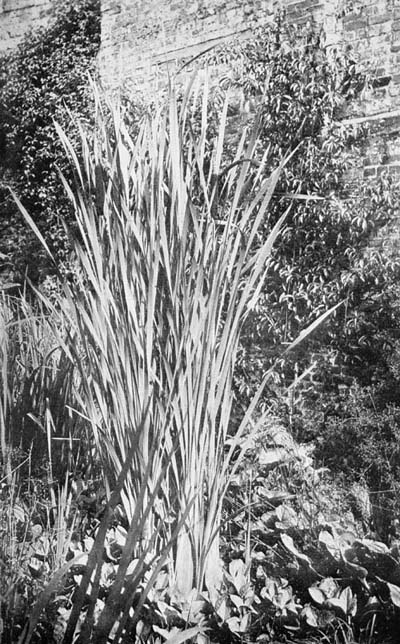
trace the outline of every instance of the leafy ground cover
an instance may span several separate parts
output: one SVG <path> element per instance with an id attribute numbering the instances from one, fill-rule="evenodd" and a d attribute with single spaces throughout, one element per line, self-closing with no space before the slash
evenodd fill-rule
<path id="1" fill-rule="evenodd" d="M 61 123 L 51 123 L 51 148 L 61 167 L 60 183 L 52 193 L 57 206 L 67 207 L 62 239 L 71 254 L 66 275 L 63 251 L 53 242 L 39 201 L 30 202 L 24 190 L 37 191 L 37 176 L 28 172 L 26 186 L 19 182 L 29 138 L 6 120 L 6 140 L 19 140 L 19 170 L 10 178 L 21 220 L 40 246 L 43 271 L 58 278 L 2 293 L 0 316 L 0 496 L 0 633 L 2 642 L 168 642 L 310 642 L 375 644 L 397 642 L 400 628 L 400 569 L 398 509 L 398 393 L 396 261 L 367 251 L 370 236 L 392 216 L 397 195 L 389 179 L 374 187 L 346 183 L 346 174 L 355 161 L 354 134 L 342 130 L 336 121 L 364 79 L 346 59 L 328 60 L 315 34 L 305 47 L 296 48 L 280 17 L 275 24 L 252 41 L 212 54 L 229 69 L 217 90 L 193 78 L 187 90 L 151 106 L 140 120 L 127 99 L 122 110 L 110 108 L 97 88 L 73 87 L 73 113 L 50 111 Z M 67 46 L 65 33 L 75 33 L 71 59 L 83 48 L 79 79 L 92 63 L 99 31 L 89 17 L 96 4 L 75 1 L 50 31 L 26 40 L 34 54 L 52 33 L 59 55 Z M 228 97 L 233 83 L 254 106 L 247 115 Z M 7 80 L 2 84 L 3 98 L 13 88 Z M 21 68 L 22 51 L 13 59 Z M 59 100 L 66 89 L 56 85 Z"/>

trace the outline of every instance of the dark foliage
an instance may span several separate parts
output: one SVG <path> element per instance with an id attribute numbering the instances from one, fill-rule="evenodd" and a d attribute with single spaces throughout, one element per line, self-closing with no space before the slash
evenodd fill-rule
<path id="1" fill-rule="evenodd" d="M 265 221 L 265 234 L 289 207 L 284 231 L 276 246 L 275 255 L 264 291 L 245 329 L 241 363 L 237 371 L 239 389 L 245 398 L 251 394 L 265 371 L 288 344 L 305 328 L 331 307 L 343 303 L 322 327 L 295 352 L 277 365 L 276 376 L 281 383 L 290 383 L 294 375 L 310 364 L 310 357 L 324 368 L 325 383 L 337 384 L 337 378 L 362 377 L 369 385 L 388 337 L 381 332 L 383 328 L 391 328 L 393 337 L 398 335 L 392 293 L 400 267 L 371 242 L 381 227 L 391 221 L 396 211 L 396 191 L 391 176 L 383 176 L 374 184 L 364 180 L 360 171 L 360 156 L 368 131 L 342 125 L 341 119 L 366 82 L 366 77 L 347 54 L 335 52 L 328 55 L 321 34 L 308 29 L 302 32 L 288 25 L 281 15 L 274 24 L 259 31 L 253 39 L 220 49 L 213 58 L 230 70 L 221 81 L 222 87 L 234 87 L 243 93 L 242 120 L 252 118 L 252 104 L 260 119 L 264 148 L 270 146 L 277 164 L 283 156 L 291 155 L 282 173 L 274 206 Z"/>
<path id="2" fill-rule="evenodd" d="M 87 75 L 96 73 L 95 61 L 100 41 L 100 0 L 69 0 L 67 4 L 63 2 L 54 2 L 52 18 L 48 27 L 29 33 L 17 49 L 4 55 L 0 61 L 0 160 L 1 244 L 0 251 L 3 262 L 2 279 L 21 280 L 26 271 L 35 282 L 49 270 L 43 252 L 26 228 L 9 192 L 8 186 L 12 187 L 44 235 L 61 266 L 67 261 L 68 247 L 62 225 L 64 219 L 68 220 L 70 211 L 59 177 L 58 169 L 67 172 L 65 156 L 54 126 L 55 120 L 73 136 L 70 112 L 77 114 L 84 123 L 91 120 L 91 101 Z"/>

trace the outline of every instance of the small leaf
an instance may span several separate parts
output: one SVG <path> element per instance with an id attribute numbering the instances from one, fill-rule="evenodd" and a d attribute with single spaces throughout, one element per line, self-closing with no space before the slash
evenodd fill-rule
<path id="1" fill-rule="evenodd" d="M 262 466 L 272 466 L 277 465 L 286 461 L 290 458 L 289 454 L 285 449 L 281 448 L 271 448 L 262 450 L 258 457 L 259 463 Z"/>
<path id="2" fill-rule="evenodd" d="M 35 557 L 31 557 L 28 564 L 28 567 L 33 577 L 36 578 L 41 574 L 43 567 L 43 562 L 37 558 Z"/>
<path id="3" fill-rule="evenodd" d="M 122 547 L 124 547 L 126 542 L 127 535 L 127 531 L 121 526 L 117 526 L 115 529 L 115 540 L 118 545 Z"/>
<path id="4" fill-rule="evenodd" d="M 39 539 L 39 538 L 42 534 L 43 530 L 42 526 L 39 524 L 34 524 L 31 529 L 32 539 L 35 540 Z"/>
<path id="5" fill-rule="evenodd" d="M 94 541 L 93 537 L 87 536 L 85 536 L 83 540 L 84 546 L 86 552 L 90 552 L 94 544 Z"/>
<path id="6" fill-rule="evenodd" d="M 346 587 L 340 594 L 340 599 L 346 602 L 346 607 L 346 612 L 347 617 L 348 615 L 355 616 L 357 609 L 357 597 L 353 593 L 350 587 Z"/>
<path id="7" fill-rule="evenodd" d="M 293 540 L 289 535 L 285 534 L 281 534 L 281 539 L 283 544 L 286 548 L 290 552 L 296 557 L 302 561 L 306 562 L 307 564 L 311 565 L 311 562 L 309 558 L 298 550 L 294 544 Z"/>
<path id="8" fill-rule="evenodd" d="M 244 633 L 246 633 L 248 630 L 251 616 L 250 613 L 246 613 L 241 619 L 240 621 L 239 632 Z"/>
<path id="9" fill-rule="evenodd" d="M 26 514 L 24 509 L 19 505 L 15 504 L 13 508 L 13 513 L 16 520 L 20 522 L 24 522 L 26 518 Z"/>
<path id="10" fill-rule="evenodd" d="M 280 529 L 288 529 L 292 527 L 296 527 L 298 524 L 298 516 L 296 512 L 290 507 L 285 505 L 282 505 L 276 508 L 276 515 L 278 519 L 278 523 L 275 525 Z"/>
<path id="11" fill-rule="evenodd" d="M 400 608 L 400 587 L 391 583 L 387 582 L 387 586 L 389 591 L 392 602 L 397 608 Z"/>
<path id="12" fill-rule="evenodd" d="M 351 547 L 354 543 L 356 541 L 356 537 L 353 532 L 346 531 L 339 535 L 338 541 L 340 548 L 346 549 Z"/>
<path id="13" fill-rule="evenodd" d="M 337 593 L 339 589 L 338 585 L 335 580 L 331 577 L 327 577 L 320 582 L 318 586 L 319 588 L 325 595 L 327 599 L 334 597 Z"/>
<path id="14" fill-rule="evenodd" d="M 336 559 L 340 559 L 340 548 L 338 543 L 331 534 L 330 532 L 326 531 L 321 531 L 319 535 L 319 542 L 324 544 L 329 553 Z"/>
<path id="15" fill-rule="evenodd" d="M 326 600 L 326 596 L 323 591 L 322 591 L 317 587 L 314 586 L 307 589 L 309 593 L 312 598 L 317 604 L 322 605 L 324 604 Z"/>
<path id="16" fill-rule="evenodd" d="M 312 606 L 308 605 L 306 605 L 303 609 L 302 614 L 301 612 L 302 615 L 305 619 L 307 624 L 312 627 L 317 628 L 318 628 L 319 624 L 317 618 L 318 613 L 317 612 Z"/>
<path id="17" fill-rule="evenodd" d="M 245 605 L 241 597 L 237 595 L 232 594 L 230 597 L 231 602 L 238 608 L 242 608 Z"/>
<path id="18" fill-rule="evenodd" d="M 237 592 L 240 593 L 242 588 L 248 583 L 248 573 L 246 564 L 240 559 L 237 559 L 232 561 L 229 565 L 229 572 L 233 583 Z"/>
<path id="19" fill-rule="evenodd" d="M 238 617 L 234 616 L 227 619 L 226 622 L 229 628 L 232 633 L 239 633 L 240 631 L 240 621 Z"/>
<path id="20" fill-rule="evenodd" d="M 224 623 L 229 617 L 230 613 L 229 607 L 228 609 L 227 603 L 225 599 L 222 599 L 216 606 L 216 611 L 218 615 Z"/>
<path id="21" fill-rule="evenodd" d="M 346 600 L 339 597 L 335 597 L 337 598 L 331 598 L 329 601 L 329 607 L 332 607 L 338 609 L 344 613 L 345 616 L 347 613 L 347 605 Z"/>
<path id="22" fill-rule="evenodd" d="M 387 554 L 390 552 L 389 548 L 385 544 L 381 542 L 368 539 L 361 539 L 363 540 L 358 543 L 360 543 L 366 547 L 369 551 L 378 554 Z"/>
<path id="23" fill-rule="evenodd" d="M 139 560 L 137 559 L 133 559 L 129 564 L 126 571 L 126 576 L 128 576 L 132 575 L 136 572 Z"/>

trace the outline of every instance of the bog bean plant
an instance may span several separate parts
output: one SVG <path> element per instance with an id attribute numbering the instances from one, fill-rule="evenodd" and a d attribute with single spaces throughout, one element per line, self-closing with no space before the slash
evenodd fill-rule
<path id="1" fill-rule="evenodd" d="M 3 278 L 0 299 L 0 641 L 6 643 L 214 643 L 395 644 L 400 628 L 399 429 L 396 259 L 371 250 L 371 241 L 395 212 L 397 192 L 389 176 L 368 187 L 354 173 L 365 134 L 344 129 L 340 118 L 368 78 L 344 54 L 328 58 L 319 35 L 292 33 L 282 16 L 251 39 L 209 52 L 219 71 L 218 84 L 195 74 L 183 88 L 173 86 L 144 110 L 130 95 L 115 105 L 89 77 L 99 40 L 98 3 L 76 0 L 58 8 L 50 27 L 28 37 L 17 51 L 8 55 L 0 87 L 3 145 L 16 164 L 1 167 L 5 220 L 22 255 L 14 255 L 11 247 L 2 251 L 12 270 Z M 26 92 L 13 91 L 12 78 L 27 77 Z M 32 116 L 41 104 L 45 123 Z M 45 133 L 42 156 L 35 154 Z M 51 203 L 57 221 L 47 217 Z"/>

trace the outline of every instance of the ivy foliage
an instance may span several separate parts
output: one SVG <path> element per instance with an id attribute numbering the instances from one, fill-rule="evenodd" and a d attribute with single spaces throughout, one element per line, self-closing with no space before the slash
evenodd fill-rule
<path id="1" fill-rule="evenodd" d="M 0 64 L 0 149 L 1 255 L 3 263 L 2 271 L 3 279 L 20 280 L 26 272 L 35 281 L 42 278 L 49 268 L 37 243 L 24 225 L 8 189 L 12 188 L 45 236 L 47 243 L 62 265 L 67 259 L 68 248 L 61 220 L 68 219 L 70 211 L 60 180 L 58 169 L 67 173 L 66 159 L 54 125 L 56 121 L 72 136 L 71 114 L 77 114 L 83 123 L 90 122 L 92 105 L 87 76 L 96 74 L 96 57 L 100 42 L 100 0 L 70 0 L 53 4 L 49 26 L 30 32 L 16 49 L 3 55 Z"/>

